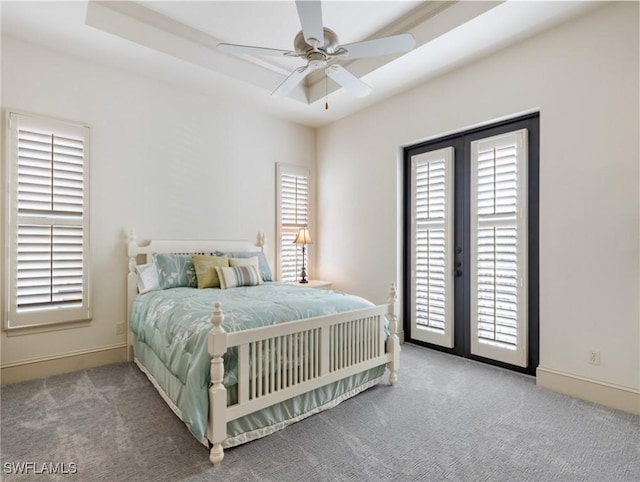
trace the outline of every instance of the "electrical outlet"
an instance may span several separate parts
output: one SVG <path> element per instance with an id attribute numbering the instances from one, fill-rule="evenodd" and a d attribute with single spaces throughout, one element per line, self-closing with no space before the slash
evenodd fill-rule
<path id="1" fill-rule="evenodd" d="M 601 352 L 598 350 L 590 350 L 589 353 L 589 364 L 596 365 L 600 365 L 601 363 Z"/>
<path id="2" fill-rule="evenodd" d="M 123 334 L 124 332 L 124 323 L 122 322 L 118 323 L 116 323 L 116 327 L 115 332 L 117 334 Z"/>

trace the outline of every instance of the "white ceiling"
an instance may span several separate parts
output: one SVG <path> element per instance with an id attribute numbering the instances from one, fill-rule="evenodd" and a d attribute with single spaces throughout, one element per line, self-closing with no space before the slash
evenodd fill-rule
<path id="1" fill-rule="evenodd" d="M 344 64 L 348 69 L 373 87 L 373 93 L 365 98 L 355 98 L 318 73 L 287 98 L 273 98 L 269 95 L 294 68 L 304 65 L 304 60 L 294 58 L 229 56 L 215 51 L 216 43 L 223 42 L 293 50 L 293 37 L 301 29 L 294 1 L 178 1 L 102 2 L 95 1 L 39 2 L 1 0 L 2 33 L 97 62 L 129 70 L 187 88 L 243 103 L 285 119 L 311 126 L 321 126 L 373 104 L 449 70 L 581 14 L 599 5 L 595 2 L 535 1 L 478 2 L 474 1 L 449 2 L 383 1 L 323 1 L 323 24 L 337 33 L 342 44 L 405 32 L 411 32 L 416 39 L 416 49 L 404 55 L 355 60 Z M 325 90 L 329 91 L 329 110 L 324 110 Z"/>

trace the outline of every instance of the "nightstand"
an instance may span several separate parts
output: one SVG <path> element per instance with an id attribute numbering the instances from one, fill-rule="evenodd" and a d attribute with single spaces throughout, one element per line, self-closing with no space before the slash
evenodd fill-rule
<path id="1" fill-rule="evenodd" d="M 305 287 L 323 289 L 330 289 L 332 285 L 332 282 L 319 280 L 309 280 L 308 283 L 305 283 L 293 282 L 287 284 L 303 287 Z"/>

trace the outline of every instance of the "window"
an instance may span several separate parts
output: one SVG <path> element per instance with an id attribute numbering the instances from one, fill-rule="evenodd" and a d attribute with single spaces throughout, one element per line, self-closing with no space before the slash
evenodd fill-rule
<path id="1" fill-rule="evenodd" d="M 21 114 L 9 113 L 8 118 L 7 178 L 9 182 L 7 209 L 8 262 L 7 267 L 8 314 L 6 324 L 7 330 L 89 320 L 90 314 L 88 264 L 89 252 L 89 127 Z"/>
<path id="2" fill-rule="evenodd" d="M 302 252 L 298 246 L 293 243 L 299 229 L 309 225 L 309 171 L 303 167 L 282 164 L 278 163 L 277 169 L 277 279 L 282 282 L 293 282 L 297 280 L 303 265 Z"/>

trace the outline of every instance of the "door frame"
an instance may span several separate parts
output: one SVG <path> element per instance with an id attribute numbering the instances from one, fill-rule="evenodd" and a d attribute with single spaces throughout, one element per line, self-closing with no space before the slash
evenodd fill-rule
<path id="1" fill-rule="evenodd" d="M 540 113 L 537 112 L 466 130 L 403 148 L 403 286 L 403 315 L 405 336 L 407 342 L 534 376 L 539 362 L 539 150 L 540 144 L 539 123 Z M 528 148 L 528 193 L 527 197 L 528 249 L 527 257 L 528 265 L 528 367 L 520 367 L 474 355 L 470 353 L 470 304 L 470 230 L 467 226 L 470 215 L 471 168 L 469 146 L 472 141 L 501 134 L 527 127 L 529 133 Z M 412 339 L 411 334 L 412 299 L 411 276 L 411 156 L 449 146 L 454 146 L 454 256 L 457 262 L 462 262 L 463 275 L 454 279 L 454 348 L 447 348 Z M 460 247 L 468 248 L 459 252 Z"/>

